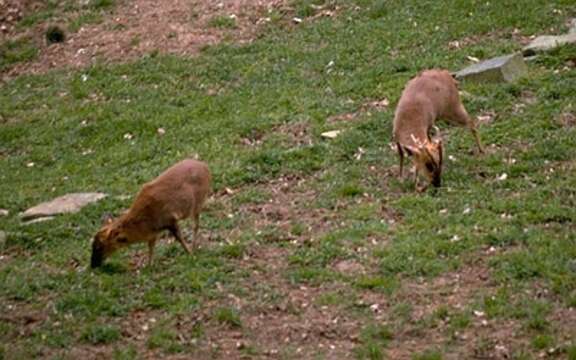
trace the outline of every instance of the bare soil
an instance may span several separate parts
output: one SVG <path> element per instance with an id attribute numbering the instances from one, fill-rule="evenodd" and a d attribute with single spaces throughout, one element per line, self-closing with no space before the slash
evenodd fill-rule
<path id="1" fill-rule="evenodd" d="M 0 0 L 0 41 L 12 34 L 15 30 L 15 26 L 18 21 L 21 20 L 24 14 L 32 10 L 32 1 L 26 0 Z"/>
<path id="2" fill-rule="evenodd" d="M 0 27 L 4 26 L 3 37 L 7 38 L 23 36 L 32 36 L 40 47 L 39 56 L 33 62 L 17 64 L 7 72 L 9 77 L 24 73 L 43 73 L 50 69 L 65 68 L 82 68 L 97 62 L 123 62 L 139 58 L 143 55 L 157 52 L 165 54 L 194 55 L 203 47 L 227 40 L 238 42 L 248 42 L 256 36 L 261 26 L 269 21 L 269 13 L 274 9 L 283 9 L 285 0 L 236 0 L 218 1 L 184 0 L 159 1 L 151 0 L 125 0 L 106 15 L 101 23 L 82 26 L 76 33 L 68 33 L 66 42 L 46 45 L 43 35 L 46 24 L 42 24 L 27 30 L 25 34 L 17 32 L 14 25 L 24 14 L 33 12 L 36 7 L 33 1 L 1 0 L 0 9 L 10 14 L 0 18 Z M 231 28 L 218 28 L 209 23 L 216 17 L 226 17 L 234 19 L 236 25 Z"/>

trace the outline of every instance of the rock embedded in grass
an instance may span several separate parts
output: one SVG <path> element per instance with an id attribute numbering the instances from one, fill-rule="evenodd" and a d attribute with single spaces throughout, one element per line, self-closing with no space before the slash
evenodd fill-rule
<path id="1" fill-rule="evenodd" d="M 88 204 L 96 202 L 107 196 L 105 193 L 71 193 L 59 197 L 47 202 L 42 203 L 26 210 L 21 216 L 22 220 L 28 220 L 52 216 L 65 213 L 75 213 L 79 211 Z"/>
<path id="2" fill-rule="evenodd" d="M 530 44 L 523 48 L 523 52 L 524 56 L 530 56 L 540 52 L 545 52 L 550 51 L 559 47 L 572 44 L 576 44 L 576 29 L 571 29 L 571 33 L 560 35 L 545 35 L 536 37 Z"/>
<path id="3" fill-rule="evenodd" d="M 569 28 L 568 33 L 571 34 L 576 34 L 576 18 L 572 18 L 569 22 Z"/>
<path id="4" fill-rule="evenodd" d="M 496 82 L 513 82 L 525 75 L 527 72 L 527 67 L 521 54 L 520 53 L 498 57 L 472 65 L 454 74 L 457 80 L 468 81 L 481 83 Z"/>
<path id="5" fill-rule="evenodd" d="M 6 209 L 0 209 L 0 217 L 8 216 L 9 215 L 9 211 Z"/>

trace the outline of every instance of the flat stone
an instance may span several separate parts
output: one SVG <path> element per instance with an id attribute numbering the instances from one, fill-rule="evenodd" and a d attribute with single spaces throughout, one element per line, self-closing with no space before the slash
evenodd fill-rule
<path id="1" fill-rule="evenodd" d="M 562 35 L 547 35 L 539 36 L 523 49 L 523 55 L 528 56 L 533 55 L 539 52 L 544 52 L 549 51 L 561 46 L 569 44 L 576 44 L 576 29 L 571 29 L 570 33 Z"/>
<path id="2" fill-rule="evenodd" d="M 0 209 L 0 217 L 8 216 L 9 215 L 9 211 L 5 209 Z"/>
<path id="3" fill-rule="evenodd" d="M 458 80 L 478 82 L 482 83 L 493 82 L 513 82 L 524 75 L 528 70 L 522 55 L 520 53 L 498 57 L 472 65 L 454 74 Z"/>
<path id="4" fill-rule="evenodd" d="M 105 193 L 72 193 L 54 199 L 48 202 L 42 203 L 27 210 L 20 215 L 23 220 L 37 219 L 35 218 L 47 217 L 65 213 L 75 213 L 81 210 L 85 206 L 91 203 L 97 202 L 107 196 Z"/>
<path id="5" fill-rule="evenodd" d="M 569 22 L 569 28 L 568 33 L 571 34 L 576 34 L 576 18 L 572 18 Z"/>
<path id="6" fill-rule="evenodd" d="M 56 217 L 52 216 L 48 216 L 44 217 L 34 218 L 28 221 L 23 222 L 23 225 L 30 225 L 43 222 L 49 221 L 54 219 Z"/>

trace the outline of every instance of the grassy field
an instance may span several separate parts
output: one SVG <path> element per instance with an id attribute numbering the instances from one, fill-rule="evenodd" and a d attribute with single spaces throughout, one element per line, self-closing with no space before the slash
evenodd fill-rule
<path id="1" fill-rule="evenodd" d="M 78 71 L 18 77 L 0 86 L 0 207 L 10 210 L 10 216 L 0 218 L 0 228 L 8 237 L 0 247 L 0 358 L 201 358 L 348 358 L 391 359 L 550 358 L 576 359 L 576 70 L 576 47 L 565 47 L 529 62 L 529 75 L 516 84 L 462 85 L 465 105 L 472 115 L 491 114 L 479 129 L 488 153 L 475 157 L 472 136 L 464 130 L 441 125 L 447 157 L 443 186 L 437 193 L 415 194 L 411 180 L 397 180 L 397 156 L 390 148 L 392 112 L 406 81 L 424 68 L 439 67 L 456 70 L 469 64 L 467 57 L 489 58 L 521 49 L 520 36 L 566 31 L 565 20 L 576 15 L 574 1 L 455 1 L 389 0 L 334 1 L 340 7 L 333 18 L 313 17 L 318 0 L 294 3 L 303 23 L 292 25 L 278 13 L 256 41 L 241 46 L 231 43 L 208 47 L 193 59 L 152 54 L 129 64 L 99 65 Z M 90 242 L 105 212 L 119 213 L 128 206 L 139 186 L 176 161 L 196 154 L 211 166 L 215 194 L 202 217 L 203 247 L 189 257 L 172 240 L 160 242 L 153 266 L 145 266 L 145 246 L 136 246 L 111 258 L 103 270 L 89 271 Z M 75 191 L 103 191 L 111 196 L 75 214 L 24 226 L 17 213 L 44 200 Z M 343 130 L 335 140 L 320 138 L 322 131 Z M 369 106 L 388 98 L 390 107 Z"/>

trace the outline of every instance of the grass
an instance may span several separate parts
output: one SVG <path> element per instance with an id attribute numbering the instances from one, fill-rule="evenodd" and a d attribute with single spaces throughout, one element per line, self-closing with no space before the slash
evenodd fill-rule
<path id="1" fill-rule="evenodd" d="M 93 0 L 81 2 L 70 0 L 60 1 L 50 0 L 44 2 L 33 11 L 31 11 L 17 23 L 18 28 L 25 29 L 43 23 L 55 20 L 56 19 L 61 22 L 64 18 L 65 22 L 71 21 L 76 24 L 69 31 L 77 31 L 80 26 L 78 19 L 87 16 L 96 16 L 114 7 L 118 3 L 114 0 Z"/>
<path id="2" fill-rule="evenodd" d="M 422 353 L 416 354 L 411 358 L 414 360 L 442 360 L 443 358 L 440 352 L 436 350 L 428 350 Z"/>
<path id="3" fill-rule="evenodd" d="M 393 333 L 385 326 L 381 325 L 369 324 L 361 331 L 360 338 L 360 345 L 355 350 L 357 358 L 364 359 L 382 359 L 384 355 L 383 349 L 387 346 L 388 342 L 393 338 Z"/>
<path id="4" fill-rule="evenodd" d="M 491 325 L 515 324 L 517 331 L 507 341 L 513 349 L 535 357 L 544 346 L 563 346 L 573 358 L 575 345 L 561 315 L 576 303 L 574 220 L 576 216 L 576 127 L 564 126 L 557 118 L 573 106 L 576 71 L 564 65 L 576 56 L 573 45 L 542 56 L 529 64 L 530 74 L 517 84 L 462 85 L 469 113 L 496 112 L 496 121 L 479 129 L 489 152 L 479 157 L 469 154 L 474 142 L 468 132 L 441 124 L 448 159 L 442 187 L 437 193 L 414 194 L 411 181 L 395 179 L 397 157 L 389 147 L 393 110 L 405 82 L 423 68 L 439 66 L 454 70 L 468 64 L 467 55 L 496 56 L 522 48 L 509 34 L 515 29 L 526 36 L 563 28 L 564 15 L 576 13 L 571 1 L 477 2 L 461 0 L 449 6 L 430 1 L 358 1 L 341 3 L 335 17 L 307 20 L 296 26 L 273 23 L 259 39 L 241 46 L 226 44 L 208 47 L 198 57 L 150 56 L 129 64 L 97 65 L 76 72 L 56 71 L 47 74 L 14 78 L 0 87 L 0 207 L 11 210 L 9 216 L 0 218 L 0 229 L 8 234 L 0 262 L 0 316 L 10 320 L 0 324 L 0 354 L 8 359 L 66 355 L 65 348 L 97 347 L 114 358 L 157 357 L 175 352 L 188 356 L 225 358 L 253 351 L 237 349 L 236 341 L 253 344 L 259 352 L 329 357 L 335 350 L 348 357 L 381 358 L 412 340 L 428 350 L 414 358 L 437 359 L 453 354 L 470 358 L 471 350 L 450 337 L 455 331 L 471 334 L 479 328 L 472 310 L 482 310 Z M 89 271 L 90 242 L 104 212 L 121 213 L 142 184 L 179 159 L 196 153 L 211 165 L 216 196 L 202 216 L 204 246 L 188 257 L 177 244 L 159 243 L 153 267 L 133 265 L 147 250 L 138 245 L 114 256 L 102 271 Z M 410 293 L 411 286 L 433 293 L 434 279 L 473 267 L 479 261 L 489 269 L 490 287 L 480 288 L 458 310 L 431 297 L 431 322 L 417 318 L 425 300 Z M 105 191 L 110 197 L 79 212 L 32 225 L 22 225 L 16 214 L 37 203 L 73 191 Z M 293 123 L 304 124 L 311 142 L 295 142 L 280 130 Z M 335 270 L 335 264 L 348 258 L 360 263 L 367 273 L 349 274 Z M 479 353 L 493 351 L 496 333 L 486 330 L 475 344 Z M 393 106 L 381 111 L 359 111 L 366 102 L 387 97 Z M 274 218 L 262 206 L 279 200 L 290 216 Z M 321 3 L 300 1 L 301 16 L 309 16 Z M 358 111 L 354 121 L 326 122 L 331 116 Z M 144 332 L 137 314 L 159 320 Z M 470 38 L 474 43 L 452 50 L 448 42 Z M 336 129 L 343 131 L 335 140 L 322 139 L 320 133 Z M 41 319 L 27 324 L 22 314 L 39 313 Z M 352 335 L 358 339 L 355 349 L 342 350 Z M 440 326 L 441 342 L 428 344 Z M 15 54 L 27 53 L 23 44 L 14 47 Z M 321 322 L 320 318 L 347 325 L 342 327 Z M 318 334 L 332 325 L 340 330 Z"/>
<path id="5" fill-rule="evenodd" d="M 17 63 L 31 60 L 35 58 L 38 50 L 32 39 L 27 37 L 23 37 L 16 40 L 8 40 L 1 44 L 0 45 L 0 71 L 2 71 Z"/>
<path id="6" fill-rule="evenodd" d="M 228 16 L 215 16 L 208 21 L 208 26 L 217 28 L 228 29 L 233 29 L 237 27 L 235 18 Z"/>
<path id="7" fill-rule="evenodd" d="M 81 336 L 82 340 L 94 345 L 105 344 L 111 343 L 118 340 L 121 337 L 119 329 L 117 327 L 109 326 L 96 325 L 88 327 L 85 331 Z"/>
<path id="8" fill-rule="evenodd" d="M 234 309 L 228 308 L 220 308 L 216 310 L 214 316 L 215 320 L 221 324 L 226 325 L 232 327 L 238 328 L 242 326 L 241 320 L 238 314 Z"/>

